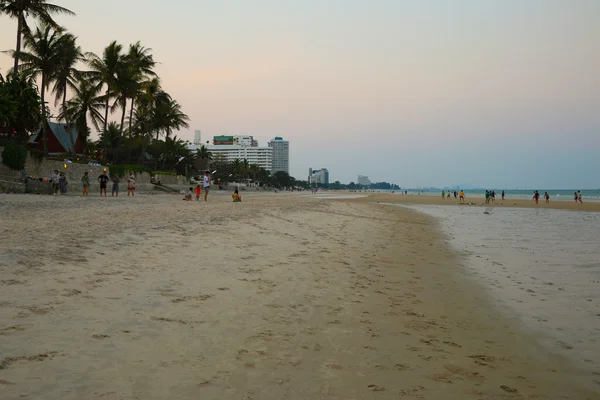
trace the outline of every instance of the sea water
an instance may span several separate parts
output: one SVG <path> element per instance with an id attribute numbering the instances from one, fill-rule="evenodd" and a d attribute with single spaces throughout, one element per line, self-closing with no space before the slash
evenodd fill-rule
<path id="1" fill-rule="evenodd" d="M 558 190 L 554 189 L 537 189 L 540 194 L 540 200 L 544 198 L 544 193 L 548 192 L 551 201 L 570 201 L 574 202 L 574 193 L 579 190 L 563 189 Z M 534 189 L 530 190 L 505 190 L 505 199 L 511 199 L 532 200 Z M 581 190 L 582 198 L 583 202 L 600 202 L 600 189 L 597 190 Z M 437 196 L 441 196 L 442 189 L 436 190 L 426 190 L 420 191 L 417 189 L 407 189 L 407 195 L 416 196 L 414 195 Z M 470 190 L 465 190 L 465 195 L 467 199 L 485 199 L 485 189 L 472 189 Z M 500 200 L 502 189 L 499 190 L 492 188 L 489 190 L 495 190 L 496 194 L 496 200 Z M 395 193 L 400 195 L 405 190 L 395 191 Z M 378 191 L 382 193 L 392 191 Z M 453 189 L 450 190 L 453 197 Z M 445 190 L 447 195 L 448 190 Z"/>
<path id="2" fill-rule="evenodd" d="M 491 295 L 504 310 L 518 316 L 526 327 L 537 332 L 542 344 L 553 351 L 568 356 L 580 367 L 594 371 L 600 371 L 600 213 L 593 213 L 548 209 L 500 208 L 488 208 L 464 206 L 419 206 L 408 207 L 435 217 L 451 244 L 465 256 L 469 275 L 486 287 Z"/>

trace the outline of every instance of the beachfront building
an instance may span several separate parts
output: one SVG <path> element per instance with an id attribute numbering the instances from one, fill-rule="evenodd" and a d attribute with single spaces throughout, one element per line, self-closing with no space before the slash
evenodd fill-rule
<path id="1" fill-rule="evenodd" d="M 289 174 L 289 141 L 283 140 L 283 137 L 276 137 L 270 141 L 267 145 L 273 149 L 273 153 L 272 166 L 271 173 L 273 174 L 279 171 L 283 171 Z"/>
<path id="2" fill-rule="evenodd" d="M 44 126 L 47 136 L 47 141 L 48 153 L 52 155 L 74 152 L 76 154 L 83 154 L 85 143 L 83 137 L 78 132 L 75 126 L 69 129 L 69 126 L 65 124 L 52 122 L 48 121 Z M 29 142 L 30 146 L 39 150 L 40 151 L 44 151 L 43 138 L 43 130 L 41 129 L 30 137 Z"/>
<path id="3" fill-rule="evenodd" d="M 357 179 L 357 183 L 358 185 L 367 186 L 371 185 L 371 181 L 369 180 L 368 176 L 358 175 Z"/>
<path id="4" fill-rule="evenodd" d="M 325 168 L 314 170 L 311 168 L 309 168 L 309 173 L 308 180 L 309 184 L 329 184 L 329 173 L 327 169 Z"/>
<path id="5" fill-rule="evenodd" d="M 258 142 L 251 136 L 213 136 L 213 145 L 208 145 L 208 150 L 213 156 L 222 155 L 226 161 L 232 162 L 236 160 L 247 160 L 248 163 L 257 165 L 269 171 L 272 169 L 273 151 L 272 147 L 262 147 L 258 146 Z"/>
<path id="6" fill-rule="evenodd" d="M 195 130 L 194 139 L 193 144 L 196 146 L 200 146 L 202 145 L 201 138 L 201 130 Z"/>

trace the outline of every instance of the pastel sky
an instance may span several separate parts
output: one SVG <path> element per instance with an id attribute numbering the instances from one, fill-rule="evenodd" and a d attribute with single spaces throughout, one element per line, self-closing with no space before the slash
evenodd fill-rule
<path id="1" fill-rule="evenodd" d="M 600 1 L 596 0 L 325 0 L 172 0 L 168 2 L 156 0 L 52 0 L 78 13 L 76 17 L 58 17 L 58 21 L 77 36 L 84 50 L 99 53 L 112 39 L 127 45 L 138 40 L 153 49 L 164 88 L 178 100 L 191 119 L 191 129 L 178 135 L 191 141 L 194 129 L 202 129 L 204 141 L 220 134 L 252 134 L 263 144 L 275 135 L 290 140 L 291 175 L 305 179 L 309 168 L 328 167 L 332 181 L 353 182 L 358 174 L 368 175 L 373 181 L 386 181 L 409 187 L 465 184 L 493 188 L 600 188 Z M 0 16 L 0 50 L 15 48 L 16 21 Z M 11 67 L 10 57 L 0 54 L 0 73 Z"/>

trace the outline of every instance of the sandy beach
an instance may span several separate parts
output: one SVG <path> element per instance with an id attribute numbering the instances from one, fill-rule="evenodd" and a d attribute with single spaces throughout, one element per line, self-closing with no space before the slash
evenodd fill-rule
<path id="1" fill-rule="evenodd" d="M 13 399 L 535 399 L 597 399 L 600 395 L 600 372 L 581 371 L 564 357 L 546 351 L 518 321 L 498 311 L 493 300 L 483 288 L 465 277 L 464 259 L 452 249 L 432 218 L 411 210 L 372 203 L 417 201 L 410 196 L 377 195 L 370 198 L 335 200 L 288 194 L 245 194 L 242 203 L 232 203 L 228 194 L 210 194 L 208 203 L 183 202 L 180 195 L 146 195 L 112 198 L 66 196 L 0 195 L 0 399 Z M 600 204 L 582 204 L 578 208 L 599 212 Z M 550 207 L 574 208 L 575 204 L 553 202 Z M 421 196 L 418 201 L 443 201 Z"/>

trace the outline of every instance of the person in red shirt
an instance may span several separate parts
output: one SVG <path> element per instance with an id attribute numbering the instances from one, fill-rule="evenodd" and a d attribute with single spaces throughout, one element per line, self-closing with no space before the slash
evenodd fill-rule
<path id="1" fill-rule="evenodd" d="M 196 201 L 199 201 L 200 199 L 201 190 L 201 186 L 198 184 L 195 189 L 196 199 Z"/>

